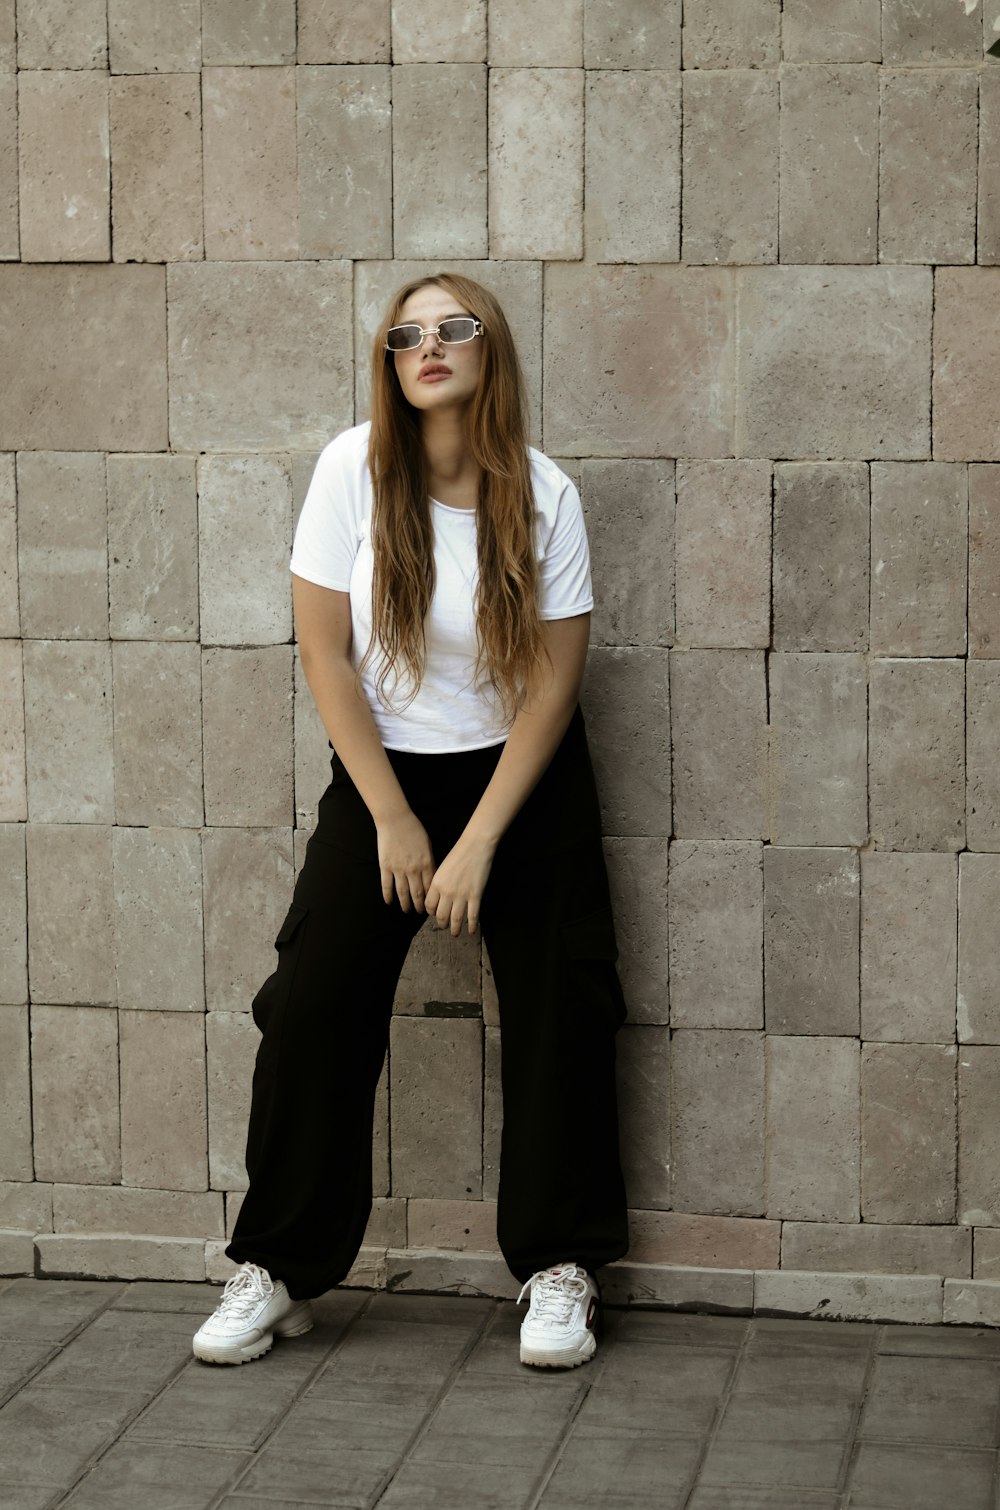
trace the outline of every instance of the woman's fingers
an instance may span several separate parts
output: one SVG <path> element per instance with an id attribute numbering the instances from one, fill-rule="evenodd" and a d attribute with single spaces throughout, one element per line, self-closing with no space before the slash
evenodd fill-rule
<path id="1" fill-rule="evenodd" d="M 384 866 L 380 867 L 381 887 L 383 899 L 386 904 L 391 904 L 394 898 L 395 880 L 393 873 Z"/>

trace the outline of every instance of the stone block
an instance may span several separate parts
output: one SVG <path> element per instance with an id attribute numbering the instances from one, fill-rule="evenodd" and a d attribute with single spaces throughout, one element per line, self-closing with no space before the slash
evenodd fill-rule
<path id="1" fill-rule="evenodd" d="M 871 467 L 871 649 L 878 654 L 928 656 L 963 655 L 966 648 L 968 525 L 968 488 L 966 466 L 942 463 L 875 463 Z"/>
<path id="2" fill-rule="evenodd" d="M 210 825 L 242 825 L 262 827 L 291 823 L 294 811 L 292 702 L 293 698 L 293 659 L 291 646 L 276 645 L 259 648 L 209 649 L 203 651 L 204 764 L 206 822 Z"/>
<path id="3" fill-rule="evenodd" d="M 883 70 L 881 77 L 879 203 L 878 224 L 879 260 L 884 263 L 973 263 L 976 259 L 976 230 L 978 115 L 978 79 L 973 69 L 940 69 Z"/>
<path id="4" fill-rule="evenodd" d="M 772 598 L 774 648 L 779 651 L 851 651 L 867 649 L 869 612 L 869 468 L 864 462 L 842 464 L 778 463 L 774 468 Z"/>
<path id="5" fill-rule="evenodd" d="M 33 821 L 45 823 L 88 823 L 112 821 L 114 811 L 111 706 L 111 648 L 107 642 L 37 640 L 24 644 L 25 714 L 29 815 Z"/>
<path id="6" fill-rule="evenodd" d="M 294 69 L 279 67 L 207 67 L 202 74 L 204 180 L 205 184 L 205 254 L 213 260 L 294 259 L 298 254 L 296 154 L 296 109 Z"/>
<path id="7" fill-rule="evenodd" d="M 948 1044 L 872 1044 L 862 1045 L 862 1117 L 862 1220 L 866 1222 L 941 1224 L 955 1220 L 956 1165 L 955 1046 Z"/>
<path id="8" fill-rule="evenodd" d="M 402 257 L 466 258 L 486 255 L 487 155 L 487 73 L 480 64 L 428 64 L 394 67 L 392 79 L 392 137 L 393 149 L 394 253 Z M 448 112 L 440 110 L 442 99 L 448 99 Z"/>
<path id="9" fill-rule="evenodd" d="M 13 453 L 0 454 L 0 638 L 18 638 L 20 634 L 19 593 L 17 566 L 17 513 L 15 467 L 15 457 Z"/>
<path id="10" fill-rule="evenodd" d="M 206 968 L 206 999 L 209 1010 L 249 1011 L 252 996 L 276 966 L 272 942 L 288 909 L 293 885 L 292 839 L 290 829 L 248 830 L 210 828 L 203 836 Z"/>
<path id="11" fill-rule="evenodd" d="M 132 456 L 109 456 L 107 466 L 110 623 L 112 638 L 164 641 L 198 639 L 198 576 L 196 466 L 194 457 L 166 455 Z"/>
<path id="12" fill-rule="evenodd" d="M 204 457 L 198 468 L 199 575 L 201 640 L 205 644 L 238 646 L 288 643 L 293 632 L 288 561 L 291 548 L 291 485 L 288 467 L 282 458 L 256 455 L 244 457 Z"/>
<path id="13" fill-rule="evenodd" d="M 110 208 L 108 78 L 91 71 L 22 72 L 18 78 L 18 109 L 21 260 L 25 262 L 102 261 L 110 258 Z"/>
<path id="14" fill-rule="evenodd" d="M 588 71 L 585 92 L 584 234 L 588 259 L 594 262 L 629 263 L 677 261 L 680 247 L 681 131 L 681 81 L 678 72 L 646 70 Z M 656 163 L 656 173 L 648 172 L 649 163 Z"/>
<path id="15" fill-rule="evenodd" d="M 33 1006 L 31 1010 L 31 1079 L 35 1177 L 43 1180 L 87 1185 L 116 1183 L 121 1177 L 119 1129 L 118 1018 L 113 1008 L 56 1006 Z"/>
<path id="16" fill-rule="evenodd" d="M 586 518 L 593 575 L 599 586 L 591 623 L 591 643 L 598 645 L 670 645 L 674 638 L 674 464 L 668 460 L 594 460 L 582 462 L 581 493 Z M 643 558 L 655 564 L 655 570 L 636 572 L 636 560 Z"/>
<path id="17" fill-rule="evenodd" d="M 957 850 L 965 847 L 965 744 L 964 733 L 965 669 L 963 661 L 943 659 L 873 660 L 869 667 L 870 821 L 879 848 L 922 850 Z"/>
<path id="18" fill-rule="evenodd" d="M 364 1246 L 380 1246 L 384 1248 L 392 1246 L 404 1246 L 406 1242 L 407 1214 L 410 1203 L 403 1199 L 375 1197 L 366 1230 Z M 483 1203 L 468 1203 L 473 1207 L 477 1207 Z"/>
<path id="19" fill-rule="evenodd" d="M 490 256 L 497 258 L 581 259 L 583 252 L 583 190 L 584 94 L 582 69 L 545 68 L 491 69 L 489 97 L 489 208 Z"/>
<path id="20" fill-rule="evenodd" d="M 783 65 L 781 80 L 780 138 L 781 166 L 779 232 L 780 259 L 785 263 L 874 263 L 877 259 L 879 87 L 878 70 L 872 65 Z"/>
<path id="21" fill-rule="evenodd" d="M 583 17 L 584 66 L 589 69 L 674 69 L 680 67 L 681 15 L 680 0 L 584 0 Z"/>
<path id="22" fill-rule="evenodd" d="M 482 1027 L 478 1021 L 397 1016 L 393 1019 L 390 1043 L 391 1160 L 393 1195 L 478 1199 L 482 1190 Z"/>
<path id="23" fill-rule="evenodd" d="M 810 1273 L 782 1270 L 756 1274 L 754 1284 L 754 1309 L 758 1315 L 783 1315 L 835 1321 L 885 1321 L 924 1325 L 939 1324 L 942 1319 L 942 1279 L 932 1276 Z"/>
<path id="24" fill-rule="evenodd" d="M 671 1206 L 670 1033 L 666 1027 L 627 1024 L 618 1030 L 615 1042 L 620 1156 L 629 1205 L 642 1209 L 667 1209 Z"/>
<path id="25" fill-rule="evenodd" d="M 777 262 L 778 247 L 779 125 L 778 78 L 751 70 L 689 70 L 683 77 L 683 157 L 684 213 L 682 256 L 686 264 L 749 264 Z"/>
<path id="26" fill-rule="evenodd" d="M 390 1133 L 389 1110 L 389 1058 L 387 1054 L 376 1088 L 373 1122 L 372 1171 L 374 1196 L 388 1197 L 390 1192 Z"/>
<path id="27" fill-rule="evenodd" d="M 496 1202 L 486 1200 L 470 1201 L 424 1199 L 410 1199 L 406 1204 L 406 1234 L 404 1239 L 393 1239 L 389 1245 L 490 1253 L 498 1251 L 496 1232 Z"/>
<path id="28" fill-rule="evenodd" d="M 298 60 L 300 64 L 354 64 L 387 63 L 391 57 L 390 0 L 362 0 L 356 5 L 330 5 L 329 0 L 297 0 Z"/>
<path id="29" fill-rule="evenodd" d="M 829 62 L 852 63 L 882 60 L 880 0 L 783 0 L 782 31 L 783 56 L 787 61 L 803 63 Z"/>
<path id="30" fill-rule="evenodd" d="M 940 269 L 935 273 L 933 402 L 935 458 L 948 461 L 1000 461 L 1000 439 L 991 396 L 1000 382 L 1000 269 L 990 267 Z"/>
<path id="31" fill-rule="evenodd" d="M 616 836 L 666 837 L 670 832 L 670 750 L 668 656 L 665 650 L 651 649 L 597 649 L 590 656 L 581 698 L 589 727 L 591 749 L 600 797 L 604 833 Z"/>
<path id="32" fill-rule="evenodd" d="M 34 1277 L 35 1265 L 35 1250 L 33 1234 L 15 1231 L 0 1231 L 0 1274 L 7 1276 L 21 1275 Z"/>
<path id="33" fill-rule="evenodd" d="M 763 1034 L 757 1032 L 679 1029 L 672 1036 L 672 1119 L 671 1136 L 673 1209 L 692 1213 L 761 1216 L 764 1204 L 765 1148 L 765 1063 Z"/>
<path id="34" fill-rule="evenodd" d="M 41 1234 L 36 1240 L 39 1275 L 44 1278 L 75 1277 L 81 1274 L 104 1279 L 205 1282 L 205 1240 L 183 1239 L 174 1237 L 85 1235 L 75 1236 Z"/>
<path id="35" fill-rule="evenodd" d="M 103 69 L 107 67 L 107 35 L 106 0 L 33 0 L 27 3 L 17 5 L 17 62 L 20 69 L 68 70 Z"/>
<path id="36" fill-rule="evenodd" d="M 0 0 L 0 70 L 13 71 L 16 66 L 16 37 L 15 0 Z"/>
<path id="37" fill-rule="evenodd" d="M 762 845 L 757 842 L 674 841 L 670 847 L 670 942 L 671 1020 L 675 1028 L 728 1029 L 759 1029 L 764 1026 L 761 940 L 763 921 Z"/>
<path id="38" fill-rule="evenodd" d="M 105 450 L 163 450 L 167 444 L 166 319 L 164 268 L 149 266 L 33 266 L 0 263 L 0 369 L 15 377 L 7 386 L 0 416 L 0 450 L 17 448 L 74 451 Z"/>
<path id="39" fill-rule="evenodd" d="M 99 639 L 108 635 L 108 514 L 104 455 L 97 454 L 30 451 L 19 454 L 17 465 L 18 568 L 22 632 L 29 638 Z"/>
<path id="40" fill-rule="evenodd" d="M 21 824 L 0 825 L 0 1003 L 27 1003 L 27 903 L 26 880 L 25 829 Z M 0 1226 L 4 1225 L 0 1209 Z"/>
<path id="41" fill-rule="evenodd" d="M 0 1225 L 3 1229 L 30 1232 L 51 1231 L 53 1227 L 53 1186 L 32 1181 L 29 1176 L 28 1181 L 18 1180 L 0 1184 Z M 25 1032 L 24 1036 L 25 1054 L 24 1065 L 27 1078 L 27 1018 L 25 1014 Z"/>
<path id="42" fill-rule="evenodd" d="M 732 452 L 735 345 L 734 287 L 731 275 L 712 269 L 647 265 L 642 267 L 556 265 L 546 271 L 545 326 L 545 431 L 547 448 L 559 456 L 658 455 L 709 457 Z M 616 355 L 613 382 L 606 371 L 609 351 Z"/>
<path id="43" fill-rule="evenodd" d="M 430 8 L 420 0 L 392 0 L 391 13 L 392 55 L 396 64 L 479 63 L 485 62 L 487 49 L 487 0 L 440 0 Z M 537 16 L 528 30 L 532 34 L 537 34 Z"/>
<path id="44" fill-rule="evenodd" d="M 296 59 L 296 0 L 202 0 L 202 52 L 205 65 L 262 65 L 294 63 Z"/>
<path id="45" fill-rule="evenodd" d="M 390 1249 L 385 1254 L 383 1286 L 393 1293 L 443 1293 L 460 1296 L 477 1296 L 509 1299 L 511 1289 L 510 1272 L 502 1258 L 494 1254 L 465 1253 L 443 1250 Z"/>
<path id="46" fill-rule="evenodd" d="M 479 1016 L 481 995 L 480 938 L 466 933 L 454 940 L 448 932 L 426 923 L 415 938 L 401 972 L 395 996 L 394 1010 L 407 1015 L 453 1017 Z"/>
<path id="47" fill-rule="evenodd" d="M 943 854 L 885 853 L 867 851 L 861 854 L 862 897 L 861 906 L 861 1023 L 863 1040 L 944 1043 L 953 1041 L 955 1033 L 957 874 L 956 858 Z"/>
<path id="48" fill-rule="evenodd" d="M 1000 467 L 971 465 L 968 469 L 969 504 L 969 590 L 968 623 L 970 656 L 1000 658 Z"/>
<path id="49" fill-rule="evenodd" d="M 761 839 L 767 835 L 767 725 L 765 656 L 760 650 L 695 650 L 671 651 L 671 724 L 674 794 L 674 834 L 680 838 Z"/>
<path id="50" fill-rule="evenodd" d="M 979 63 L 983 53 L 983 18 L 978 3 L 942 7 L 931 0 L 882 0 L 882 58 L 886 64 L 902 64 Z"/>
<path id="51" fill-rule="evenodd" d="M 995 1281 L 1000 1280 L 1000 1230 L 983 1227 L 972 1232 L 969 1228 L 958 1228 L 960 1232 L 969 1231 L 970 1237 L 974 1238 L 972 1275 L 977 1279 Z"/>
<path id="52" fill-rule="evenodd" d="M 26 778 L 23 648 L 17 640 L 0 641 L 0 772 L 0 820 L 7 822 L 22 822 L 28 816 Z"/>
<path id="53" fill-rule="evenodd" d="M 174 450 L 255 452 L 270 449 L 321 449 L 333 434 L 353 424 L 351 335 L 351 266 L 348 262 L 258 263 L 250 264 L 179 264 L 169 268 L 170 322 L 171 441 Z"/>
<path id="54" fill-rule="evenodd" d="M 502 1119 L 501 1062 L 500 1030 L 498 1026 L 484 1026 L 483 1123 L 483 1199 L 495 1200 L 498 1196 Z"/>
<path id="55" fill-rule="evenodd" d="M 200 826 L 203 820 L 201 714 L 201 653 L 195 644 L 117 641 L 113 648 L 115 811 L 118 823 L 139 825 Z"/>
<path id="56" fill-rule="evenodd" d="M 217 1190 L 243 1190 L 247 1183 L 245 1160 L 247 1124 L 249 1115 L 252 1079 L 260 1035 L 248 1012 L 211 1012 L 206 1019 L 208 1110 L 208 1136 L 210 1185 Z"/>
<path id="57" fill-rule="evenodd" d="M 1000 1094 L 1000 1045 L 962 1045 L 958 1061 L 958 1222 L 968 1225 L 1000 1227 L 1000 1131 L 996 1116 L 997 1099 Z"/>
<path id="58" fill-rule="evenodd" d="M 882 1225 L 870 1222 L 839 1224 L 784 1222 L 782 1226 L 781 1258 L 784 1269 L 841 1273 L 969 1276 L 971 1272 L 972 1253 L 971 1230 L 952 1226 Z"/>
<path id="59" fill-rule="evenodd" d="M 153 1011 L 119 1012 L 122 1163 L 122 1183 L 132 1186 L 179 1190 L 205 1191 L 207 1184 L 207 1143 L 205 1021 L 200 1015 Z"/>
<path id="60" fill-rule="evenodd" d="M 772 842 L 787 845 L 862 845 L 868 832 L 867 797 L 867 688 L 864 656 L 856 654 L 777 653 L 769 656 L 769 771 L 770 835 Z"/>
<path id="61" fill-rule="evenodd" d="M 771 844 L 763 850 L 764 903 L 764 982 L 766 1023 L 769 1033 L 858 1036 L 859 1028 L 859 920 L 860 882 L 858 858 L 853 850 L 830 848 L 782 848 Z"/>
<path id="62" fill-rule="evenodd" d="M 0 1122 L 0 1175 L 5 1180 L 26 1181 L 33 1179 L 32 1132 L 32 1099 L 29 1036 L 29 1015 L 27 1005 L 0 1006 Z"/>
<path id="63" fill-rule="evenodd" d="M 685 0 L 683 11 L 683 65 L 684 69 L 756 67 L 778 64 L 781 54 L 781 0 L 747 0 L 735 7 L 726 0 Z"/>
<path id="64" fill-rule="evenodd" d="M 955 1324 L 980 1327 L 995 1327 L 1000 1325 L 1000 1285 L 995 1281 L 974 1281 L 946 1278 L 944 1282 L 943 1321 L 947 1324 Z"/>
<path id="65" fill-rule="evenodd" d="M 629 1211 L 629 1260 L 636 1263 L 746 1270 L 777 1268 L 779 1263 L 781 1224 L 764 1220 L 721 1216 L 702 1216 L 654 1211 Z"/>
<path id="66" fill-rule="evenodd" d="M 1000 988 L 996 967 L 996 922 L 1000 900 L 1000 855 L 966 853 L 959 858 L 958 959 L 958 1038 L 961 1043 L 1000 1043 Z"/>
<path id="67" fill-rule="evenodd" d="M 111 834 L 109 828 L 79 824 L 56 826 L 32 824 L 27 830 L 29 976 L 31 997 L 34 1002 L 89 1003 L 114 1003 Z"/>
<path id="68" fill-rule="evenodd" d="M 703 1313 L 747 1314 L 752 1310 L 754 1277 L 750 1272 L 727 1269 L 710 1269 L 619 1261 L 609 1266 L 602 1275 L 602 1295 L 610 1305 L 626 1308 L 644 1307 Z"/>
<path id="69" fill-rule="evenodd" d="M 766 460 L 681 462 L 677 463 L 676 544 L 676 630 L 680 645 L 704 647 L 766 647 L 770 644 L 771 466 Z"/>
<path id="70" fill-rule="evenodd" d="M 198 72 L 201 65 L 201 0 L 174 0 L 167 7 L 158 0 L 108 0 L 108 33 L 111 73 L 118 74 L 163 73 L 169 74 Z"/>
<path id="71" fill-rule="evenodd" d="M 1000 262 L 1000 132 L 1000 75 L 991 69 L 983 68 L 980 77 L 977 229 L 977 261 L 981 264 L 995 264 Z M 986 36 L 987 46 L 997 38 Z"/>
<path id="72" fill-rule="evenodd" d="M 669 1019 L 668 986 L 667 893 L 668 887 L 668 847 L 665 839 L 629 838 L 607 840 L 605 847 L 619 949 L 618 971 L 632 1023 L 666 1024 Z"/>
<path id="73" fill-rule="evenodd" d="M 489 61 L 492 67 L 517 68 L 543 67 L 548 68 L 579 68 L 583 62 L 583 32 L 584 0 L 567 0 L 560 6 L 541 10 L 528 0 L 490 0 L 488 34 Z"/>
<path id="74" fill-rule="evenodd" d="M 196 1193 L 183 1191 L 131 1188 L 119 1186 L 88 1186 L 57 1184 L 51 1188 L 49 1199 L 55 1230 L 67 1237 L 90 1234 L 113 1234 L 144 1237 L 150 1234 L 167 1234 L 179 1240 L 223 1235 L 223 1195 L 219 1192 Z"/>
<path id="75" fill-rule="evenodd" d="M 294 750 L 295 824 L 297 830 L 310 830 L 316 825 L 318 802 L 330 781 L 331 746 L 304 675 L 299 657 L 296 652 L 294 671 Z"/>
<path id="76" fill-rule="evenodd" d="M 204 254 L 200 83 L 197 73 L 115 78 L 111 86 L 111 146 L 113 193 L 113 250 L 115 262 L 163 262 L 201 259 Z"/>
<path id="77" fill-rule="evenodd" d="M 17 119 L 17 75 L 12 72 L 0 72 L 0 185 L 0 258 L 17 260 L 20 254 Z"/>
<path id="78" fill-rule="evenodd" d="M 300 256 L 325 258 L 392 258 L 392 124 L 391 75 L 388 66 L 361 65 L 341 68 L 304 67 L 297 70 L 298 207 Z"/>
<path id="79" fill-rule="evenodd" d="M 123 1008 L 192 1011 L 204 1010 L 204 960 L 202 914 L 202 872 L 200 835 L 192 830 L 154 828 L 117 828 L 112 831 L 115 969 L 118 1005 Z"/>
<path id="80" fill-rule="evenodd" d="M 770 1034 L 767 1045 L 767 1216 L 774 1218 L 819 1221 L 857 1222 L 859 1218 L 859 1044 L 848 1037 L 786 1037 Z"/>

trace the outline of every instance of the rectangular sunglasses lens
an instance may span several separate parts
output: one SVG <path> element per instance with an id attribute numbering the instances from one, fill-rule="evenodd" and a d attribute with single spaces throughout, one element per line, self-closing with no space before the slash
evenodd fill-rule
<path id="1" fill-rule="evenodd" d="M 411 349 L 419 345 L 421 340 L 421 330 L 419 326 L 414 324 L 406 324 L 390 328 L 386 335 L 388 349 L 394 351 Z"/>
<path id="2" fill-rule="evenodd" d="M 467 341 L 474 338 L 476 326 L 476 320 L 471 317 L 454 317 L 442 321 L 439 328 L 440 339 L 447 344 L 453 344 Z"/>

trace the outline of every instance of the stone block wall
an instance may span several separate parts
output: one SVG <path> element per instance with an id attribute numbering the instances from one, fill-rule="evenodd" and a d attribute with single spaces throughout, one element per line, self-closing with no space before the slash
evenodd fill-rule
<path id="1" fill-rule="evenodd" d="M 0 1270 L 216 1278 L 244 1182 L 242 1151 L 256 1032 L 248 1012 L 312 824 L 329 752 L 294 655 L 287 560 L 296 512 L 321 445 L 367 413 L 369 337 L 389 291 L 417 270 L 466 269 L 502 296 L 525 358 L 534 439 L 578 480 L 588 516 L 598 595 L 585 702 L 598 767 L 630 1016 L 619 1037 L 622 1132 L 634 1242 L 610 1292 L 674 1304 L 1000 1322 L 1000 247 L 1000 0 L 573 0 L 544 8 L 518 0 L 0 0 Z M 499 1144 L 499 1022 L 488 962 L 476 942 L 420 936 L 401 981 L 377 1117 L 374 1217 L 355 1277 L 361 1282 L 510 1289 L 494 1246 Z"/>

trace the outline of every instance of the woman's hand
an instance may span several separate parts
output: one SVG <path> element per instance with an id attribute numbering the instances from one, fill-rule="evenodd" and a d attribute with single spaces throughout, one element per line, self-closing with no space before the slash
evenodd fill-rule
<path id="1" fill-rule="evenodd" d="M 461 837 L 436 870 L 426 896 L 426 910 L 440 929 L 449 928 L 453 937 L 459 936 L 466 917 L 470 935 L 475 934 L 478 927 L 481 901 L 493 862 L 495 846 L 488 842 L 471 837 L 466 833 Z"/>
<path id="2" fill-rule="evenodd" d="M 395 892 L 403 911 L 409 911 L 412 906 L 417 912 L 424 911 L 425 895 L 434 875 L 434 858 L 426 830 L 412 811 L 407 809 L 403 814 L 376 824 L 382 894 L 386 903 L 391 904 Z"/>

